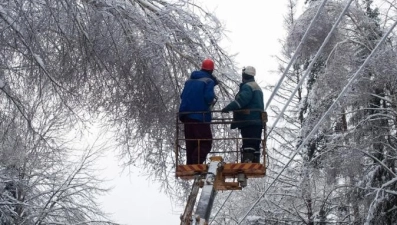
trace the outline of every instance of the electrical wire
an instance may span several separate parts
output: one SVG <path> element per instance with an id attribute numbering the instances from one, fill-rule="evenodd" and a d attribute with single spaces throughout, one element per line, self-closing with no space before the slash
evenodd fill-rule
<path id="1" fill-rule="evenodd" d="M 269 99 L 265 106 L 264 110 L 265 112 L 267 108 L 275 95 L 278 91 L 280 87 L 290 68 L 295 61 L 303 45 L 303 44 L 307 38 L 310 31 L 313 26 L 314 26 L 315 22 L 319 16 L 327 1 L 328 0 L 323 0 L 317 11 L 315 15 L 312 19 L 301 40 L 293 55 L 282 76 L 278 82 Z M 233 191 L 232 190 L 223 203 L 220 208 L 212 218 L 210 225 L 214 221 L 216 217 L 230 197 Z"/>
<path id="2" fill-rule="evenodd" d="M 290 68 L 295 61 L 303 45 L 303 44 L 308 36 L 309 32 L 314 24 L 314 21 L 319 17 L 320 13 L 324 7 L 327 0 L 323 0 L 315 15 L 311 21 L 306 31 L 294 53 L 289 63 L 285 69 L 283 74 L 280 79 L 277 83 L 275 88 L 271 94 L 271 95 L 265 106 L 264 111 L 266 111 L 276 93 L 277 93 L 279 88 L 280 88 L 281 84 L 286 76 Z"/>
<path id="3" fill-rule="evenodd" d="M 296 93 L 303 83 L 311 71 L 312 68 L 316 62 L 316 61 L 321 54 L 325 46 L 328 42 L 332 36 L 332 34 L 338 25 L 348 9 L 353 0 L 349 0 L 342 12 L 340 14 L 337 20 L 333 25 L 333 26 L 324 40 L 322 44 L 314 57 L 311 61 L 306 71 L 296 86 L 296 87 L 285 104 L 283 108 L 279 114 L 278 112 L 278 115 L 275 121 L 269 130 L 267 136 L 271 135 L 270 134 L 276 126 L 278 122 L 284 114 L 285 111 L 294 97 Z"/>
<path id="4" fill-rule="evenodd" d="M 210 225 L 214 222 L 216 217 L 223 207 L 230 197 L 233 192 L 233 189 L 226 198 L 222 205 L 221 205 L 219 209 L 216 213 L 212 218 L 212 219 L 209 224 Z"/>
<path id="5" fill-rule="evenodd" d="M 344 96 L 350 87 L 352 83 L 353 83 L 372 57 L 374 54 L 384 42 L 389 35 L 395 27 L 397 24 L 397 20 L 382 38 L 371 52 L 364 62 L 356 72 L 350 79 L 348 83 L 346 85 L 332 104 L 321 118 L 312 130 L 300 145 L 291 158 L 284 167 L 278 174 L 276 177 L 254 204 L 253 204 L 249 210 L 238 224 L 239 225 L 248 215 L 252 210 L 259 202 L 268 191 L 269 189 L 281 175 L 288 166 L 292 161 L 294 158 L 300 151 L 309 139 L 319 128 L 321 124 L 325 119 L 333 110 L 333 109 L 339 100 L 340 99 Z"/>
<path id="6" fill-rule="evenodd" d="M 290 96 L 290 97 L 279 114 L 268 133 L 267 136 L 269 136 L 272 131 L 273 131 L 279 120 L 284 113 L 287 107 L 291 101 L 298 89 L 302 84 L 305 79 L 308 75 L 316 60 L 318 58 L 322 51 L 325 45 L 326 45 L 335 29 L 340 22 L 353 0 L 350 0 L 346 5 L 344 9 L 339 16 L 338 19 L 334 24 L 332 28 L 329 32 L 327 36 L 320 47 L 315 56 L 312 60 L 307 69 L 301 80 L 300 80 L 295 89 Z M 267 192 L 275 183 L 284 171 L 289 165 L 292 161 L 296 155 L 298 153 L 309 136 L 308 135 L 292 156 L 275 178 L 265 190 L 265 191 L 253 204 L 238 224 L 242 224 L 241 223 L 248 215 L 252 210 L 259 202 Z M 309 135 L 313 132 L 314 128 L 311 133 Z"/>
<path id="7" fill-rule="evenodd" d="M 377 45 L 371 52 L 371 54 L 367 57 L 365 61 L 350 80 L 348 84 L 347 84 L 334 102 L 305 139 L 298 148 L 294 154 L 284 167 L 275 178 L 265 191 L 260 197 L 252 206 L 242 219 L 238 224 L 242 222 L 259 202 L 267 192 L 271 186 L 275 183 L 294 158 L 300 151 L 306 143 L 311 136 L 316 132 L 321 124 L 324 120 L 331 112 L 339 99 L 344 96 L 351 84 L 356 78 L 361 71 L 372 57 L 375 51 L 376 52 L 380 45 L 382 45 L 386 38 L 396 26 L 397 22 L 393 24 L 393 25 Z M 273 130 L 288 105 L 298 89 L 302 84 L 315 62 L 327 42 L 329 41 L 330 37 L 334 30 L 340 22 L 353 0 L 350 0 L 336 22 L 334 23 L 333 27 L 326 38 L 309 66 L 305 75 L 297 85 L 297 87 L 284 107 L 282 111 L 274 124 L 268 134 Z M 311 22 L 310 27 L 306 30 L 305 34 L 297 48 L 295 53 L 285 71 L 282 77 L 279 81 L 270 98 L 266 105 L 266 109 L 268 107 L 274 96 L 277 92 L 287 72 L 295 59 L 297 54 L 301 47 L 302 43 L 306 37 L 311 25 L 319 12 L 319 9 L 316 15 Z M 218 211 L 212 219 L 211 224 L 214 220 L 231 195 L 232 191 L 226 199 Z M 327 1 L 324 0 L 323 4 Z M 323 6 L 322 4 L 320 8 Z"/>

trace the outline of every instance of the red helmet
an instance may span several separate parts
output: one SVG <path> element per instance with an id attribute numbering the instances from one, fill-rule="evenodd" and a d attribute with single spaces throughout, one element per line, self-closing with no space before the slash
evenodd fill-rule
<path id="1" fill-rule="evenodd" d="M 207 70 L 211 71 L 214 70 L 214 62 L 210 59 L 205 59 L 202 63 L 202 65 L 201 69 Z"/>

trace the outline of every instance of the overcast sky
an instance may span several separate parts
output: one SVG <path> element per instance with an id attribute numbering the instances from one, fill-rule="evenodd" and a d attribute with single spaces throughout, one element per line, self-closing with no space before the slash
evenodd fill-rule
<path id="1" fill-rule="evenodd" d="M 268 1 L 258 0 L 233 1 L 229 0 L 201 0 L 203 7 L 214 12 L 217 17 L 226 25 L 228 31 L 228 39 L 221 45 L 232 54 L 238 53 L 236 58 L 238 63 L 238 68 L 249 65 L 254 66 L 257 71 L 257 78 L 260 82 L 262 87 L 268 84 L 275 84 L 276 80 L 269 71 L 278 69 L 276 61 L 272 56 L 280 53 L 279 39 L 282 39 L 284 34 L 283 19 L 287 9 L 287 0 Z M 115 188 L 109 194 L 101 199 L 103 203 L 105 211 L 113 214 L 112 218 L 116 222 L 128 225 L 133 225 L 140 224 L 145 225 L 172 224 L 176 225 L 180 223 L 179 215 L 183 212 L 183 208 L 176 208 L 166 196 L 159 192 L 159 184 L 150 182 L 143 177 L 139 176 L 139 171 L 135 171 L 131 176 L 119 174 L 120 170 L 116 166 L 116 159 L 107 158 L 106 162 L 111 165 L 106 172 L 106 176 L 114 178 L 112 184 Z M 114 162 L 113 165 L 108 162 Z"/>
<path id="2" fill-rule="evenodd" d="M 213 10 L 222 23 L 226 25 L 228 39 L 223 43 L 223 47 L 231 53 L 238 53 L 237 57 L 238 67 L 241 68 L 248 65 L 254 66 L 257 71 L 257 79 L 264 83 L 260 86 L 266 86 L 263 84 L 274 84 L 274 76 L 270 78 L 270 71 L 277 69 L 277 64 L 273 56 L 280 53 L 280 48 L 279 39 L 283 38 L 285 32 L 284 30 L 283 19 L 287 9 L 287 0 L 267 1 L 252 0 L 238 1 L 216 0 L 201 1 L 209 10 Z"/>

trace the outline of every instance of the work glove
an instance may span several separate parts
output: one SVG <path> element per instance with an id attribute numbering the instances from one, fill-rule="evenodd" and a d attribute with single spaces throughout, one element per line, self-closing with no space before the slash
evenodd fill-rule
<path id="1" fill-rule="evenodd" d="M 219 82 L 217 78 L 213 75 L 211 75 L 211 79 L 213 80 L 215 84 L 214 83 L 215 86 L 219 84 Z"/>
<path id="2" fill-rule="evenodd" d="M 214 106 L 216 103 L 218 99 L 215 95 L 213 102 L 210 104 L 210 110 L 212 111 L 214 107 Z"/>

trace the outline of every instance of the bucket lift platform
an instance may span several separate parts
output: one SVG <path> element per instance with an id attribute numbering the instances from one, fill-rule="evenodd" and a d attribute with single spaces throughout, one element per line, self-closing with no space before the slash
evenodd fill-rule
<path id="1" fill-rule="evenodd" d="M 207 225 L 210 215 L 214 199 L 218 190 L 240 190 L 247 185 L 247 177 L 263 177 L 265 174 L 265 165 L 258 163 L 234 163 L 228 164 L 224 163 L 222 157 L 218 156 L 214 156 L 210 158 L 210 162 L 207 166 L 206 164 L 182 165 L 178 166 L 176 175 L 182 179 L 194 179 L 191 192 L 183 215 L 181 215 L 181 225 Z M 198 194 L 199 188 L 202 188 L 201 195 L 197 205 L 196 211 L 193 216 L 193 209 Z"/>
<path id="2" fill-rule="evenodd" d="M 240 190 L 247 186 L 247 179 L 264 177 L 266 174 L 266 138 L 261 139 L 263 148 L 262 157 L 262 163 L 242 163 L 238 160 L 239 157 L 238 150 L 233 151 L 217 152 L 222 153 L 230 159 L 230 155 L 226 154 L 233 154 L 237 159 L 231 160 L 236 163 L 226 163 L 221 156 L 213 155 L 208 164 L 187 164 L 189 165 L 178 164 L 183 160 L 179 158 L 181 145 L 179 142 L 183 142 L 187 140 L 179 137 L 179 131 L 181 124 L 177 115 L 176 123 L 177 127 L 176 132 L 176 149 L 175 153 L 176 161 L 176 169 L 175 173 L 176 177 L 185 180 L 193 180 L 192 189 L 188 198 L 187 204 L 184 212 L 181 216 L 181 225 L 207 225 L 209 220 L 210 215 L 215 196 L 219 190 Z M 209 124 L 222 126 L 232 123 L 224 119 L 218 119 L 218 122 L 212 122 Z M 230 138 L 211 139 L 214 141 L 236 141 L 235 146 L 239 146 L 239 138 L 230 139 Z M 264 124 L 264 137 L 266 137 L 266 128 L 267 116 L 266 112 L 262 112 L 262 120 Z M 194 213 L 193 211 L 200 188 L 202 191 Z M 201 140 L 198 139 L 199 146 Z"/>
<path id="3" fill-rule="evenodd" d="M 266 168 L 264 164 L 258 163 L 223 163 L 220 156 L 211 157 L 211 161 L 217 159 L 221 165 L 218 167 L 218 171 L 214 186 L 216 190 L 241 190 L 241 187 L 239 187 L 238 182 L 228 182 L 225 180 L 232 179 L 237 179 L 243 175 L 247 178 L 257 178 L 264 177 L 266 173 Z M 194 164 L 190 165 L 178 165 L 176 169 L 176 176 L 180 178 L 185 180 L 189 180 L 194 179 L 195 176 L 199 174 L 206 174 L 208 170 L 209 165 L 205 164 Z"/>

